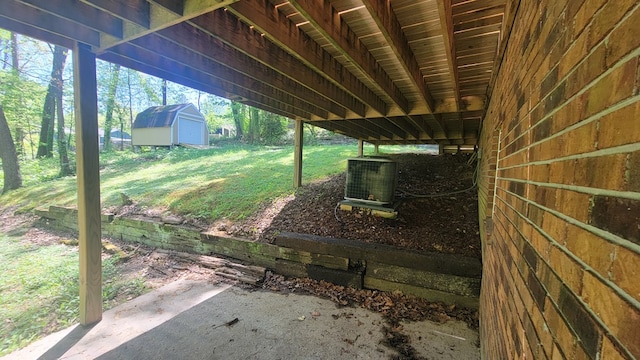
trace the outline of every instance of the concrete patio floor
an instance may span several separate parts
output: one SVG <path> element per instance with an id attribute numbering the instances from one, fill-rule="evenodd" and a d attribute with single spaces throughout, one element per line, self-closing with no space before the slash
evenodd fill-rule
<path id="1" fill-rule="evenodd" d="M 215 285 L 204 281 L 180 280 L 105 312 L 102 321 L 90 327 L 74 326 L 51 335 L 0 359 L 278 359 L 388 359 L 399 353 L 383 344 L 384 335 L 383 327 L 388 325 L 379 313 L 360 308 L 338 307 L 331 301 L 308 295 L 290 294 L 285 295 L 266 291 L 249 291 L 226 284 Z M 420 356 L 430 359 L 479 359 L 478 334 L 461 322 L 452 320 L 442 325 L 428 321 L 403 323 L 401 333 L 410 336 L 411 344 Z"/>

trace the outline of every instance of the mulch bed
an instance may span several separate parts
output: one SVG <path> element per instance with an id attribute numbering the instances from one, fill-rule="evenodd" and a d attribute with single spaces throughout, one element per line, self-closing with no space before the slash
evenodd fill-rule
<path id="1" fill-rule="evenodd" d="M 336 207 L 344 197 L 346 174 L 336 175 L 324 181 L 305 185 L 280 209 L 267 225 L 264 225 L 266 209 L 261 215 L 229 229 L 228 234 L 238 236 L 250 236 L 271 244 L 279 232 L 284 231 L 355 240 L 371 243 L 387 244 L 410 250 L 445 253 L 480 258 L 481 254 L 478 219 L 477 189 L 473 187 L 474 172 L 476 162 L 468 154 L 444 155 L 414 154 L 414 153 L 389 156 L 398 163 L 398 190 L 404 191 L 404 198 L 398 209 L 397 219 L 387 219 L 371 215 L 366 210 L 343 211 Z M 429 196 L 425 197 L 415 197 L 407 194 Z M 466 189 L 470 191 L 457 192 Z"/>

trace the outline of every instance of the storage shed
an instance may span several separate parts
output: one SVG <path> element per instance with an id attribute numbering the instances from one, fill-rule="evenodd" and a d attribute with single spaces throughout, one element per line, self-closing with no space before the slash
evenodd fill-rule
<path id="1" fill-rule="evenodd" d="M 195 106 L 187 103 L 171 105 L 150 107 L 137 115 L 132 128 L 132 144 L 135 146 L 169 146 L 181 144 L 204 145 L 209 145 L 209 130 L 205 119 Z"/>

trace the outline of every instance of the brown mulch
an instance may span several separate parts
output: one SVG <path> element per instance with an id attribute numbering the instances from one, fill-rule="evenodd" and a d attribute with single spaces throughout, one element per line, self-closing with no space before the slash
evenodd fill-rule
<path id="1" fill-rule="evenodd" d="M 279 200 L 258 215 L 242 223 L 222 228 L 229 235 L 251 237 L 271 244 L 279 232 L 285 231 L 392 245 L 411 250 L 445 253 L 480 258 L 481 254 L 478 219 L 477 191 L 473 186 L 475 163 L 470 154 L 436 155 L 410 153 L 389 156 L 398 162 L 398 190 L 403 191 L 397 219 L 387 219 L 371 215 L 365 210 L 343 211 L 336 207 L 344 197 L 346 174 L 335 175 L 327 180 L 305 185 L 296 192 L 295 196 Z M 417 197 L 411 195 L 421 195 L 427 197 Z M 457 192 L 466 189 L 470 191 Z"/>

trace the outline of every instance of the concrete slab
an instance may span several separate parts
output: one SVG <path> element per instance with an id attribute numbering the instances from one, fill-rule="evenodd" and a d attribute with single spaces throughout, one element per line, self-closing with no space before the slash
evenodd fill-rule
<path id="1" fill-rule="evenodd" d="M 293 294 L 286 295 L 265 291 L 249 291 L 228 285 L 214 285 L 205 281 L 179 280 L 104 313 L 103 320 L 92 327 L 72 326 L 0 359 L 232 359 L 387 359 L 397 354 L 396 350 L 383 346 L 385 321 L 380 314 L 359 308 L 338 307 L 331 301 L 312 296 Z M 425 321 L 403 324 L 403 332 L 411 336 L 411 343 L 420 355 L 432 359 L 479 359 L 478 333 L 467 328 L 465 324 L 453 321 L 441 325 Z"/>

